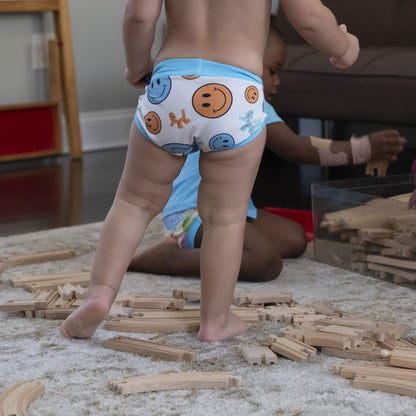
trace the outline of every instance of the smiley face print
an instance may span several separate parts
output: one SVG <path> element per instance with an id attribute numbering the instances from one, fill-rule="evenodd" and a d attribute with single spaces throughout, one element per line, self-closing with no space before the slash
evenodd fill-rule
<path id="1" fill-rule="evenodd" d="M 235 145 L 235 142 L 233 138 L 230 134 L 225 133 L 221 133 L 216 135 L 210 139 L 209 146 L 212 150 L 217 151 L 225 150 L 231 148 Z"/>
<path id="2" fill-rule="evenodd" d="M 148 85 L 146 90 L 148 99 L 152 104 L 158 104 L 166 99 L 170 92 L 172 83 L 170 77 L 163 77 L 155 78 L 153 77 Z"/>
<path id="3" fill-rule="evenodd" d="M 215 83 L 211 83 L 203 86 L 196 90 L 192 98 L 192 103 L 196 112 L 202 116 L 208 118 L 217 118 L 222 116 L 227 113 L 231 106 L 233 99 L 231 91 L 224 85 Z"/>
<path id="4" fill-rule="evenodd" d="M 149 132 L 153 134 L 157 134 L 161 131 L 162 125 L 160 117 L 154 112 L 149 112 L 149 113 L 145 115 L 145 117 L 146 127 Z"/>
<path id="5" fill-rule="evenodd" d="M 258 89 L 254 86 L 250 86 L 246 88 L 245 93 L 245 97 L 248 103 L 253 104 L 257 102 L 259 97 L 259 93 Z"/>

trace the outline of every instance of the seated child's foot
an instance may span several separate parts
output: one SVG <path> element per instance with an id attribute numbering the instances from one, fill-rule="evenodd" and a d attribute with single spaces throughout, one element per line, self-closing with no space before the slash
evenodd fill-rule
<path id="1" fill-rule="evenodd" d="M 128 268 L 129 271 L 132 271 L 144 273 L 164 274 L 165 270 L 164 261 L 177 253 L 180 248 L 175 237 L 164 237 L 151 245 L 135 254 Z"/>
<path id="2" fill-rule="evenodd" d="M 102 322 L 107 315 L 111 305 L 107 296 L 97 296 L 87 298 L 85 302 L 69 316 L 66 319 L 60 326 L 60 333 L 66 338 L 90 338 L 95 332 L 97 328 Z"/>
<path id="3" fill-rule="evenodd" d="M 204 342 L 212 342 L 217 341 L 238 335 L 244 333 L 247 329 L 247 324 L 243 320 L 233 313 L 229 312 L 228 318 L 224 324 L 219 324 L 218 321 L 213 322 L 209 321 L 204 323 L 201 318 L 201 326 L 198 335 L 198 340 Z"/>

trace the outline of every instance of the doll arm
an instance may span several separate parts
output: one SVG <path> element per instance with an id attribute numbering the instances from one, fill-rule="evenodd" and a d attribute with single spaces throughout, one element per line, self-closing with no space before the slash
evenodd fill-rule
<path id="1" fill-rule="evenodd" d="M 126 59 L 126 78 L 129 83 L 135 87 L 144 88 L 146 84 L 144 79 L 147 74 L 151 73 L 153 65 L 151 54 L 151 50 L 154 40 L 156 24 L 161 12 L 163 0 L 128 0 L 123 19 L 123 37 Z"/>

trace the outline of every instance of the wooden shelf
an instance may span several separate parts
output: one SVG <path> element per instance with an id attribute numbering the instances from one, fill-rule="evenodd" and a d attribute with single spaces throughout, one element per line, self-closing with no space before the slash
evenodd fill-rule
<path id="1" fill-rule="evenodd" d="M 0 155 L 0 160 L 11 160 L 23 158 L 43 156 L 62 152 L 60 121 L 60 103 L 62 99 L 64 111 L 70 155 L 72 159 L 82 159 L 82 148 L 76 83 L 69 15 L 68 0 L 0 0 L 0 13 L 39 12 L 52 12 L 56 39 L 53 44 L 49 43 L 49 61 L 51 94 L 50 103 L 35 103 L 0 107 L 0 111 L 17 110 L 23 109 L 27 110 L 46 107 L 52 108 L 54 113 L 54 120 L 55 148 L 48 151 L 13 154 L 8 157 Z"/>
<path id="2" fill-rule="evenodd" d="M 6 1 L 0 0 L 0 12 L 6 13 L 27 12 L 57 11 L 59 10 L 59 0 L 27 0 L 23 1 L 19 0 L 10 1 Z"/>

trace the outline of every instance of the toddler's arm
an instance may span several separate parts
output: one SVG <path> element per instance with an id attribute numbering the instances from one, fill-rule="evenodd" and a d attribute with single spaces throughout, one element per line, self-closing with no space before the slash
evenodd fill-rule
<path id="1" fill-rule="evenodd" d="M 123 21 L 123 36 L 126 59 L 126 79 L 132 85 L 139 88 L 144 88 L 146 84 L 144 79 L 146 75 L 152 72 L 153 62 L 151 56 L 151 50 L 154 39 L 156 24 L 161 12 L 163 0 L 128 0 Z"/>
<path id="2" fill-rule="evenodd" d="M 352 65 L 357 59 L 359 51 L 359 43 L 357 38 L 348 32 L 345 25 L 339 26 L 332 12 L 322 4 L 320 0 L 281 0 L 280 3 L 289 21 L 302 37 L 315 48 L 331 57 L 331 63 L 335 66 L 341 68 L 345 68 Z"/>
<path id="3" fill-rule="evenodd" d="M 395 130 L 386 130 L 374 132 L 363 138 L 339 141 L 335 141 L 313 137 L 307 137 L 296 135 L 285 123 L 280 122 L 267 125 L 267 137 L 266 146 L 273 152 L 291 163 L 320 165 L 323 166 L 337 166 L 342 165 L 364 163 L 370 160 L 378 160 L 395 161 L 397 158 L 397 154 L 403 151 L 403 147 L 406 142 L 405 138 L 401 137 L 399 132 Z M 357 150 L 352 148 L 357 145 L 358 139 L 358 146 L 362 148 Z"/>

